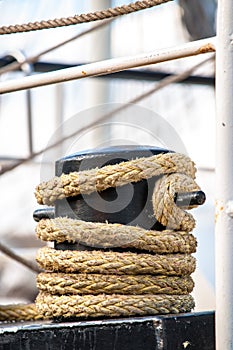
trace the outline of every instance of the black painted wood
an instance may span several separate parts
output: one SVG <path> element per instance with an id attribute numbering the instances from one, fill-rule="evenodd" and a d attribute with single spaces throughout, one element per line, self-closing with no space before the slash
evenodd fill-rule
<path id="1" fill-rule="evenodd" d="M 0 350 L 103 350 L 181 350 L 185 349 L 190 350 L 215 350 L 214 331 L 214 312 L 205 312 L 203 313 L 197 313 L 149 317 L 127 318 L 94 321 L 84 321 L 72 323 L 39 322 L 8 324 L 4 324 L 0 325 Z"/>

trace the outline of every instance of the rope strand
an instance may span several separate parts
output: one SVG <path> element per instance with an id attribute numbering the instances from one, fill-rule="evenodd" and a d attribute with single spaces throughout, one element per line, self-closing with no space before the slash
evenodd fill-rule
<path id="1" fill-rule="evenodd" d="M 75 273 L 112 274 L 122 275 L 126 274 L 141 275 L 149 274 L 153 275 L 184 276 L 189 275 L 195 271 L 195 258 L 189 254 L 166 254 L 162 255 L 156 254 L 139 254 L 128 252 L 118 253 L 120 252 L 102 251 L 86 251 L 58 250 L 51 248 L 45 247 L 38 250 L 37 261 L 41 268 L 47 271 L 54 272 Z"/>
<path id="2" fill-rule="evenodd" d="M 43 319 L 46 318 L 41 314 L 39 313 L 35 304 L 14 304 L 10 305 L 1 305 L 0 308 L 0 320 L 1 322 L 6 321 L 10 322 L 11 321 L 31 321 Z"/>
<path id="3" fill-rule="evenodd" d="M 194 301 L 191 295 L 140 295 L 106 295 L 102 294 L 98 295 L 88 295 L 84 296 L 74 295 L 61 295 L 63 296 L 51 295 L 40 291 L 36 301 L 38 311 L 47 318 L 60 317 L 66 317 L 93 318 L 102 317 L 137 316 L 161 314 L 188 312 L 194 307 Z"/>
<path id="4" fill-rule="evenodd" d="M 111 8 L 90 13 L 72 16 L 64 18 L 59 18 L 47 20 L 43 20 L 39 22 L 12 25 L 8 26 L 4 26 L 0 27 L 0 35 L 7 34 L 27 32 L 45 29 L 48 29 L 61 27 L 90 22 L 112 18 L 128 14 L 150 8 L 173 0 L 142 0 L 127 5 L 123 5 L 119 7 Z"/>
<path id="5" fill-rule="evenodd" d="M 132 294 L 154 294 L 183 295 L 191 293 L 195 284 L 190 276 L 179 277 L 175 276 L 167 276 L 161 275 L 157 276 L 145 275 L 111 275 L 89 274 L 77 274 L 47 273 L 42 273 L 38 275 L 37 282 L 37 286 L 39 290 L 55 295 L 61 295 L 65 294 L 80 295 L 93 294 L 91 295 L 106 294 L 121 294 L 125 295 Z"/>
<path id="6" fill-rule="evenodd" d="M 160 232 L 131 226 L 116 224 L 86 222 L 69 218 L 42 219 L 37 226 L 36 231 L 39 238 L 46 241 L 67 242 L 77 242 L 97 250 L 58 250 L 46 247 L 39 250 L 37 257 L 38 264 L 47 272 L 39 275 L 37 279 L 37 285 L 40 292 L 36 301 L 38 310 L 46 317 L 84 317 L 150 315 L 161 313 L 185 312 L 190 311 L 195 304 L 190 294 L 194 285 L 190 276 L 195 270 L 195 258 L 190 254 L 196 250 L 196 241 L 190 233 L 195 224 L 193 217 L 183 209 L 177 207 L 174 201 L 174 193 L 195 191 L 200 188 L 194 181 L 196 169 L 193 162 L 186 156 L 175 153 L 166 153 L 150 157 L 135 159 L 90 170 L 63 174 L 39 185 L 35 193 L 38 203 L 51 205 L 58 200 L 84 193 L 91 193 L 97 191 L 103 191 L 110 187 L 123 186 L 128 183 L 140 181 L 155 176 L 164 175 L 156 180 L 152 200 L 155 218 L 164 225 L 173 229 Z M 121 247 L 121 251 L 109 251 L 105 249 L 115 247 Z M 137 252 L 128 251 L 129 248 L 136 248 Z M 186 210 L 191 208 L 188 204 Z"/>
<path id="7" fill-rule="evenodd" d="M 189 276 L 195 271 L 196 261 L 191 254 L 196 248 L 196 240 L 189 232 L 193 227 L 195 222 L 191 215 L 182 210 L 177 212 L 173 194 L 200 189 L 194 181 L 196 170 L 194 164 L 188 157 L 174 153 L 166 153 L 151 157 L 135 159 L 97 169 L 63 175 L 41 184 L 37 187 L 36 194 L 39 203 L 49 203 L 81 192 L 80 182 L 86 193 L 126 184 L 159 175 L 164 175 L 156 181 L 152 198 L 154 214 L 159 217 L 159 221 L 165 223 L 173 229 L 160 232 L 147 230 L 139 227 L 126 226 L 119 224 L 96 223 L 84 222 L 67 218 L 45 219 L 38 223 L 36 230 L 39 238 L 49 241 L 63 242 L 68 241 L 75 242 L 84 240 L 86 245 L 94 247 L 96 243 L 108 247 L 114 246 L 121 247 L 122 251 L 90 250 L 61 250 L 45 247 L 39 250 L 36 259 L 40 267 L 47 272 L 38 275 L 37 282 L 39 294 L 32 312 L 29 306 L 28 316 L 23 307 L 22 319 L 26 319 L 62 317 L 66 318 L 71 317 L 85 318 L 129 316 L 189 312 L 194 306 L 194 300 L 190 294 L 194 286 L 193 279 Z M 7 317 L 18 320 L 18 315 L 13 313 L 10 306 Z M 137 252 L 128 251 L 129 247 L 137 248 Z M 192 208 L 188 204 L 186 209 Z M 185 231 L 178 231 L 181 227 Z"/>
<path id="8" fill-rule="evenodd" d="M 114 224 L 82 221 L 64 217 L 54 218 L 49 220 L 45 219 L 40 220 L 36 227 L 36 231 L 38 238 L 44 241 L 56 241 L 58 244 L 66 241 L 73 243 L 77 242 L 78 243 L 86 246 L 98 248 L 111 248 L 115 247 L 132 248 L 143 251 L 163 254 L 168 253 L 195 253 L 197 244 L 195 237 L 191 234 L 186 232 L 169 230 L 160 231 L 150 230 L 146 230 L 140 227 L 131 226 L 119 224 Z"/>
<path id="9" fill-rule="evenodd" d="M 86 171 L 74 172 L 67 174 L 63 174 L 59 177 L 55 177 L 51 180 L 47 182 L 44 182 L 37 186 L 35 194 L 38 204 L 52 205 L 57 199 L 62 199 L 66 197 L 79 195 L 80 194 L 89 194 L 96 191 L 102 191 L 111 187 L 122 186 L 131 182 L 136 182 L 163 174 L 170 174 L 176 172 L 183 174 L 187 174 L 190 178 L 194 179 L 196 170 L 192 161 L 186 156 L 176 153 L 168 153 L 166 154 L 159 154 L 146 158 L 142 158 L 120 163 L 118 164 L 105 166 L 101 168 L 91 169 Z"/>

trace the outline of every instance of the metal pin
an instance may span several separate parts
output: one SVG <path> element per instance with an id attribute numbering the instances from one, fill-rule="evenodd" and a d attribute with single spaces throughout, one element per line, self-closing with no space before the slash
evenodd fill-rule
<path id="1" fill-rule="evenodd" d="M 202 191 L 193 191 L 195 192 L 190 192 L 176 193 L 174 197 L 174 201 L 178 207 L 190 207 L 204 204 L 204 203 L 206 199 L 205 193 Z"/>
<path id="2" fill-rule="evenodd" d="M 48 208 L 36 209 L 33 213 L 33 219 L 37 222 L 38 222 L 42 219 L 53 219 L 55 216 L 55 211 L 54 207 L 46 207 Z"/>

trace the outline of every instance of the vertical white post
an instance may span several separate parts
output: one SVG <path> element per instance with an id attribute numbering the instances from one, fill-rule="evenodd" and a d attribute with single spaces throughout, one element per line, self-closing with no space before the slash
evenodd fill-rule
<path id="1" fill-rule="evenodd" d="M 92 52 L 91 61 L 96 62 L 107 59 L 111 57 L 111 29 L 110 25 L 99 29 L 91 34 L 92 42 Z M 108 102 L 108 81 L 100 79 L 102 80 L 91 80 L 92 84 L 91 88 L 89 90 L 89 95 L 88 100 L 95 106 L 99 104 L 106 103 Z M 100 8 L 106 8 L 106 9 L 111 7 L 111 0 L 100 0 L 102 1 L 95 2 L 91 1 L 91 11 L 96 11 Z"/>
<path id="2" fill-rule="evenodd" d="M 217 350 L 228 350 L 233 349 L 233 208 L 232 204 L 233 198 L 233 47 L 232 43 L 233 37 L 233 0 L 218 0 L 218 7 L 217 31 L 216 64 L 216 105 L 217 121 L 216 126 L 217 130 L 216 177 L 216 238 L 215 242 L 216 246 L 216 339 Z"/>
<path id="3" fill-rule="evenodd" d="M 92 54 L 91 58 L 92 62 L 96 62 L 107 59 L 111 57 L 111 24 L 96 31 L 91 34 L 92 42 Z M 104 104 L 109 102 L 109 84 L 108 79 L 91 79 L 90 82 L 90 86 L 88 94 L 88 100 L 93 107 L 98 106 L 96 105 Z M 100 141 L 104 141 L 106 134 L 110 132 L 109 127 L 105 127 L 104 131 L 100 129 L 96 129 L 95 134 L 94 132 L 92 143 L 93 141 L 92 147 L 100 146 L 98 142 Z M 101 8 L 106 9 L 111 7 L 111 0 L 103 0 L 99 1 L 91 1 L 91 11 L 96 11 Z"/>
<path id="4" fill-rule="evenodd" d="M 64 92 L 64 85 L 63 83 L 59 83 L 55 85 L 55 127 L 57 138 L 56 142 L 57 141 L 61 139 L 64 135 L 63 134 L 63 130 L 64 112 L 64 97 L 65 99 Z M 63 155 L 63 143 L 61 143 L 61 144 L 54 148 L 53 151 L 54 152 L 53 159 L 58 159 L 62 157 Z"/>

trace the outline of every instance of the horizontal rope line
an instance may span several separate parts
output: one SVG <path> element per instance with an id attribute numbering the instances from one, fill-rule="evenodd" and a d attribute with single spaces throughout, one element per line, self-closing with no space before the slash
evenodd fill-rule
<path id="1" fill-rule="evenodd" d="M 10 305 L 1 305 L 0 308 L 0 321 L 30 321 L 43 319 L 44 317 L 40 314 L 39 313 L 35 304 L 14 304 Z"/>
<path id="2" fill-rule="evenodd" d="M 173 0 L 142 0 L 144 1 L 139 1 L 118 7 L 101 10 L 95 12 L 84 14 L 72 16 L 64 18 L 59 18 L 30 23 L 5 26 L 0 27 L 0 35 L 7 34 L 18 33 L 48 29 L 67 26 L 84 23 L 107 19 L 124 15 L 149 8 L 168 2 Z"/>
<path id="3" fill-rule="evenodd" d="M 70 218 L 60 217 L 53 219 L 41 219 L 37 225 L 36 231 L 38 238 L 45 241 L 56 241 L 57 243 L 61 243 L 67 241 L 72 243 L 76 242 L 87 246 L 99 248 L 106 248 L 121 247 L 126 249 L 129 248 L 133 248 L 161 254 L 166 253 L 195 253 L 197 244 L 195 237 L 190 233 L 181 231 L 165 230 L 164 231 L 146 230 L 140 227 L 131 226 L 119 224 L 100 223 L 96 222 L 95 223 L 72 219 Z"/>
<path id="4" fill-rule="evenodd" d="M 196 170 L 193 162 L 188 157 L 178 153 L 162 153 L 149 157 L 144 157 L 112 165 L 108 165 L 101 168 L 97 168 L 78 172 L 72 172 L 68 174 L 63 174 L 59 177 L 55 176 L 51 181 L 43 182 L 36 188 L 35 195 L 38 203 L 41 204 L 51 205 L 58 199 L 62 199 L 66 197 L 75 196 L 81 194 L 89 194 L 93 192 L 104 190 L 111 187 L 122 186 L 131 182 L 136 182 L 163 174 L 169 174 L 177 172 L 182 174 L 186 174 L 194 179 Z"/>
<path id="5" fill-rule="evenodd" d="M 189 312 L 195 306 L 194 301 L 191 295 L 173 295 L 175 296 L 167 295 L 116 295 L 98 295 L 76 296 L 68 295 L 58 296 L 50 295 L 41 291 L 36 300 L 36 304 L 39 312 L 46 317 L 82 317 L 86 318 L 90 317 L 95 318 L 104 316 L 107 317 L 150 315 L 172 313 Z"/>
<path id="6" fill-rule="evenodd" d="M 171 277 L 167 276 L 137 275 L 111 275 L 89 274 L 73 274 L 51 273 L 40 273 L 37 278 L 37 286 L 40 291 L 44 291 L 53 295 L 74 294 L 83 295 L 90 294 L 94 295 L 99 294 L 121 294 L 125 295 L 132 294 L 158 294 L 181 295 L 191 293 L 194 286 L 194 282 L 190 276 L 180 277 L 173 276 Z"/>
<path id="7" fill-rule="evenodd" d="M 182 276 L 189 275 L 194 271 L 196 266 L 194 257 L 188 254 L 167 254 L 163 255 L 155 254 L 139 254 L 128 252 L 119 253 L 117 252 L 89 251 L 84 251 L 58 250 L 46 247 L 39 249 L 36 259 L 39 265 L 46 271 L 71 273 L 75 272 L 96 274 L 115 274 L 119 275 L 130 274 L 140 275 L 147 274 L 157 275 Z"/>

